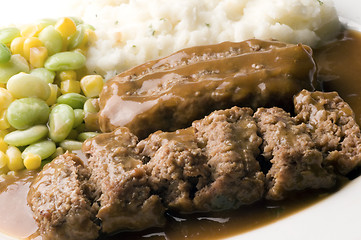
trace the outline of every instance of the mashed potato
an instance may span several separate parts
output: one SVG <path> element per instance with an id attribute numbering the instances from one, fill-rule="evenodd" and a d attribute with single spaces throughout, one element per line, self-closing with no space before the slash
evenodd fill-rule
<path id="1" fill-rule="evenodd" d="M 330 0 L 78 0 L 72 8 L 76 11 L 72 13 L 83 18 L 85 22 L 92 24 L 96 29 L 98 39 L 89 51 L 87 66 L 90 72 L 96 72 L 109 78 L 120 72 L 147 61 L 161 57 L 183 48 L 198 45 L 218 43 L 224 41 L 242 41 L 250 38 L 275 39 L 291 43 L 305 43 L 313 47 L 334 37 L 340 29 L 340 25 L 335 8 Z"/>

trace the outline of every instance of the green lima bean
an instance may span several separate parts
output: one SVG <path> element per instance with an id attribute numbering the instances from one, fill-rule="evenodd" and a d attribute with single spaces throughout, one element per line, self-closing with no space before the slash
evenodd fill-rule
<path id="1" fill-rule="evenodd" d="M 8 80 L 14 75 L 18 73 L 23 72 L 28 73 L 30 69 L 28 64 L 25 58 L 18 54 L 16 54 L 11 56 L 10 61 L 9 61 L 5 63 L 0 63 L 0 83 L 7 83 Z"/>
<path id="2" fill-rule="evenodd" d="M 8 121 L 11 126 L 17 129 L 26 129 L 32 126 L 42 124 L 46 124 L 48 120 L 50 110 L 48 106 L 45 101 L 38 98 L 21 98 L 23 99 L 18 99 L 12 102 L 9 106 L 7 110 L 6 115 Z"/>
<path id="3" fill-rule="evenodd" d="M 20 30 L 18 28 L 12 27 L 8 27 L 10 28 L 6 28 L 0 29 L 0 42 L 6 44 L 10 44 L 13 39 L 20 36 Z"/>
<path id="4" fill-rule="evenodd" d="M 10 145 L 17 146 L 24 146 L 29 145 L 38 141 L 44 138 L 48 135 L 48 128 L 44 125 L 37 125 L 24 130 L 17 130 L 9 133 L 4 137 L 4 141 Z"/>
<path id="5" fill-rule="evenodd" d="M 34 68 L 34 69 L 30 71 L 30 74 L 38 77 L 45 81 L 47 83 L 53 83 L 55 78 L 55 72 L 47 70 L 48 69 L 42 68 Z"/>
<path id="6" fill-rule="evenodd" d="M 94 132 L 83 132 L 78 135 L 78 140 L 82 142 L 83 142 L 88 139 L 94 137 L 98 135 L 100 133 Z"/>
<path id="7" fill-rule="evenodd" d="M 39 39 L 44 45 L 47 48 L 49 56 L 53 55 L 61 51 L 63 46 L 63 39 L 61 35 L 54 27 L 55 26 L 47 26 L 40 32 L 38 37 Z"/>
<path id="8" fill-rule="evenodd" d="M 8 80 L 7 84 L 7 88 L 12 95 L 16 98 L 36 97 L 42 99 L 42 100 L 46 100 L 49 98 L 50 94 L 50 88 L 47 82 L 44 81 L 40 78 L 34 75 L 29 74 L 25 73 L 20 73 L 13 76 Z"/>
<path id="9" fill-rule="evenodd" d="M 11 52 L 10 50 L 5 44 L 0 42 L 0 63 L 6 63 L 10 61 L 11 57 Z"/>
<path id="10" fill-rule="evenodd" d="M 85 66 L 86 61 L 86 57 L 82 54 L 76 51 L 72 52 L 68 51 L 69 52 L 63 52 L 57 53 L 51 56 L 46 60 L 44 65 L 46 69 L 53 71 L 54 71 L 77 70 Z"/>
<path id="11" fill-rule="evenodd" d="M 62 104 L 66 104 L 70 106 L 74 109 L 82 109 L 87 99 L 86 97 L 80 94 L 76 93 L 67 93 L 63 95 L 62 95 L 57 98 L 57 103 Z"/>
<path id="12" fill-rule="evenodd" d="M 72 151 L 76 150 L 80 150 L 82 147 L 82 142 L 74 140 L 65 140 L 59 143 L 60 147 L 61 147 L 65 150 Z"/>
<path id="13" fill-rule="evenodd" d="M 44 140 L 32 144 L 25 148 L 21 155 L 24 160 L 28 153 L 30 153 L 35 154 L 40 156 L 42 160 L 47 158 L 51 156 L 56 150 L 56 144 L 53 142 L 49 140 Z"/>
<path id="14" fill-rule="evenodd" d="M 48 125 L 49 129 L 49 137 L 55 142 L 60 142 L 64 140 L 69 134 L 73 127 L 75 118 L 74 111 L 71 107 L 65 104 L 59 104 L 52 108 L 52 109 L 49 116 L 49 121 Z"/>

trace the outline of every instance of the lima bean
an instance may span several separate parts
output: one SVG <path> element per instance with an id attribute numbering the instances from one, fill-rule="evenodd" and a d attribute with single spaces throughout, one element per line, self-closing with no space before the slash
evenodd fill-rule
<path id="1" fill-rule="evenodd" d="M 71 51 L 72 50 L 78 47 L 82 42 L 84 38 L 85 34 L 85 27 L 81 24 L 76 27 L 76 32 L 70 37 L 68 47 Z"/>
<path id="2" fill-rule="evenodd" d="M 71 52 L 67 51 L 69 52 L 63 52 L 57 53 L 49 57 L 46 61 L 44 65 L 46 69 L 53 71 L 54 71 L 77 70 L 85 66 L 86 58 L 84 55 L 78 52 Z"/>
<path id="3" fill-rule="evenodd" d="M 62 50 L 63 44 L 63 39 L 61 35 L 54 27 L 55 26 L 47 26 L 40 32 L 38 37 L 40 40 L 44 45 L 47 48 L 49 56 L 59 52 Z"/>
<path id="4" fill-rule="evenodd" d="M 0 42 L 0 63 L 6 63 L 10 61 L 11 57 L 11 52 L 10 50 L 5 44 Z"/>
<path id="5" fill-rule="evenodd" d="M 35 68 L 29 72 L 31 73 L 29 74 L 36 76 L 40 78 L 46 82 L 49 83 L 53 83 L 55 78 L 55 72 L 47 70 L 48 69 L 42 68 Z"/>
<path id="6" fill-rule="evenodd" d="M 47 122 L 49 115 L 49 108 L 45 101 L 37 98 L 21 98 L 23 99 L 18 99 L 12 102 L 9 106 L 7 110 L 6 115 L 8 121 L 11 126 L 17 129 L 26 129 L 32 126 L 40 124 L 44 124 Z"/>
<path id="7" fill-rule="evenodd" d="M 74 109 L 82 109 L 87 99 L 86 97 L 80 94 L 76 93 L 67 93 L 63 95 L 62 95 L 57 99 L 57 103 L 62 104 L 66 104 L 70 106 Z"/>
<path id="8" fill-rule="evenodd" d="M 82 124 L 84 120 L 85 114 L 83 109 L 74 109 L 74 116 L 75 116 L 73 128 L 76 128 Z"/>
<path id="9" fill-rule="evenodd" d="M 8 80 L 14 75 L 21 72 L 25 72 L 28 73 L 30 69 L 28 64 L 25 58 L 18 54 L 16 54 L 11 56 L 10 61 L 9 61 L 5 63 L 0 63 L 0 83 L 7 83 Z"/>
<path id="10" fill-rule="evenodd" d="M 88 139 L 94 137 L 98 135 L 100 133 L 94 132 L 83 132 L 78 135 L 78 140 L 82 142 L 83 142 Z"/>
<path id="11" fill-rule="evenodd" d="M 24 130 L 17 130 L 9 133 L 4 137 L 4 141 L 10 145 L 17 146 L 24 146 L 29 145 L 38 141 L 46 137 L 48 133 L 48 128 L 44 125 L 37 125 Z"/>
<path id="12" fill-rule="evenodd" d="M 5 44 L 10 44 L 13 39 L 20 36 L 20 30 L 18 28 L 12 27 L 8 27 L 10 28 L 6 28 L 0 29 L 0 42 L 4 43 Z"/>
<path id="13" fill-rule="evenodd" d="M 63 141 L 59 144 L 61 148 L 63 148 L 65 150 L 72 151 L 76 150 L 80 150 L 82 147 L 82 142 L 74 140 L 65 140 Z"/>
<path id="14" fill-rule="evenodd" d="M 51 156 L 56 150 L 56 144 L 53 142 L 48 140 L 44 140 L 36 143 L 34 143 L 25 148 L 21 155 L 24 160 L 27 155 L 27 154 L 31 153 L 39 155 L 42 158 L 40 159 L 45 159 Z"/>
<path id="15" fill-rule="evenodd" d="M 16 98 L 36 97 L 41 99 L 46 100 L 49 98 L 50 94 L 50 88 L 47 82 L 44 81 L 40 78 L 34 75 L 29 74 L 25 73 L 20 73 L 13 76 L 8 80 L 7 84 L 7 88 L 12 95 Z"/>
<path id="16" fill-rule="evenodd" d="M 52 108 L 52 109 L 49 116 L 49 121 L 48 125 L 49 129 L 49 137 L 55 142 L 60 142 L 64 140 L 69 134 L 73 127 L 75 118 L 74 111 L 69 105 L 63 104 L 59 104 Z"/>

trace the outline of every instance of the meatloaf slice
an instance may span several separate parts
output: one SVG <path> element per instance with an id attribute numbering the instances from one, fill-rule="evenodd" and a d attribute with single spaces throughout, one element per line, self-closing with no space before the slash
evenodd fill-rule
<path id="1" fill-rule="evenodd" d="M 335 183 L 335 175 L 332 170 L 324 166 L 322 152 L 318 150 L 307 131 L 307 124 L 297 124 L 294 118 L 290 117 L 290 114 L 279 108 L 274 107 L 269 109 L 259 108 L 254 115 L 261 135 L 263 139 L 262 150 L 266 161 L 270 161 L 273 165 L 266 175 L 268 192 L 267 191 L 266 198 L 274 200 L 279 200 L 284 198 L 288 192 L 310 188 L 316 189 L 321 188 L 331 188 Z"/>
<path id="2" fill-rule="evenodd" d="M 100 206 L 97 216 L 102 222 L 102 231 L 106 233 L 110 233 L 122 230 L 140 230 L 151 227 L 163 225 L 165 221 L 164 212 L 164 208 L 158 196 L 152 194 L 151 189 L 148 185 L 148 178 L 142 164 L 140 157 L 134 153 L 134 149 L 138 141 L 136 136 L 130 133 L 127 128 L 120 128 L 111 133 L 101 134 L 87 141 L 83 145 L 83 151 L 88 158 L 88 162 L 89 166 L 92 171 L 90 181 L 94 182 L 98 190 L 98 196 L 97 200 Z"/>
<path id="3" fill-rule="evenodd" d="M 193 123 L 192 127 L 174 132 L 164 132 L 158 131 L 139 143 L 137 147 L 140 154 L 149 160 L 145 166 L 147 170 L 151 186 L 162 198 L 166 207 L 183 212 L 198 211 L 212 211 L 238 208 L 240 205 L 249 204 L 262 198 L 264 190 L 264 176 L 256 159 L 259 152 L 258 148 L 262 141 L 257 135 L 256 125 L 251 116 L 252 109 L 235 107 L 228 110 L 217 111 L 202 120 Z"/>
<path id="4" fill-rule="evenodd" d="M 107 82 L 100 95 L 99 127 L 104 132 L 109 132 L 121 126 L 127 127 L 136 135 L 142 139 L 157 130 L 172 131 L 190 126 L 193 121 L 201 118 L 215 110 L 229 108 L 235 105 L 240 106 L 247 106 L 255 108 L 259 106 L 289 106 L 288 102 L 292 101 L 293 95 L 304 89 L 314 90 L 313 81 L 316 68 L 312 56 L 312 51 L 308 46 L 287 44 L 274 41 L 265 41 L 253 39 L 238 43 L 226 42 L 214 45 L 199 46 L 182 50 L 162 59 L 151 61 L 131 69 L 120 74 Z"/>
<path id="5" fill-rule="evenodd" d="M 190 212 L 196 210 L 193 203 L 194 193 L 203 187 L 209 180 L 211 170 L 207 164 L 207 158 L 203 153 L 202 149 L 198 145 L 196 137 L 193 128 L 179 130 L 175 132 L 164 132 L 158 131 L 139 143 L 137 147 L 138 151 L 145 159 L 149 159 L 145 167 L 149 176 L 149 181 L 152 188 L 162 199 L 165 205 L 169 208 L 184 212 Z"/>
<path id="6" fill-rule="evenodd" d="M 97 208 L 92 206 L 92 197 L 93 187 L 89 182 L 90 173 L 79 158 L 71 154 L 66 154 L 58 157 L 44 167 L 32 184 L 28 196 L 28 202 L 31 208 L 34 213 L 34 217 L 39 227 L 39 230 L 44 240 L 65 240 L 63 239 L 76 240 L 80 239 L 87 240 L 97 239 L 100 227 L 94 222 Z"/>
<path id="7" fill-rule="evenodd" d="M 317 148 L 321 150 L 325 156 L 326 164 L 334 166 L 336 170 L 343 175 L 349 172 L 361 163 L 361 139 L 360 128 L 356 122 L 353 111 L 347 103 L 342 100 L 336 92 L 331 92 L 327 93 L 323 92 L 311 92 L 303 90 L 294 98 L 295 111 L 298 115 L 296 117 L 299 122 L 304 122 L 308 124 L 308 129 Z"/>
<path id="8" fill-rule="evenodd" d="M 256 158 L 259 154 L 259 147 L 263 140 L 257 136 L 257 125 L 252 117 L 253 111 L 248 108 L 233 107 L 227 110 L 222 110 L 216 111 L 203 119 L 193 123 L 199 146 L 203 147 L 203 151 L 207 158 L 207 163 L 211 170 L 211 177 L 209 183 L 195 194 L 194 203 L 197 209 L 206 210 L 218 210 L 234 208 L 238 208 L 240 205 L 249 204 L 262 198 L 264 191 L 264 175 L 260 170 L 260 166 Z"/>

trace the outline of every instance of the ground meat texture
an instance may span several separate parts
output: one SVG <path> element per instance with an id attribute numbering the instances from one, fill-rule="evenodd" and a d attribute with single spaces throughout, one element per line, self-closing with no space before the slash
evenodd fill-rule
<path id="1" fill-rule="evenodd" d="M 46 165 L 36 178 L 32 184 L 28 196 L 28 202 L 31 208 L 34 213 L 34 217 L 39 227 L 40 234 L 44 240 L 55 240 L 72 239 L 76 240 L 80 239 L 87 240 L 96 239 L 98 236 L 99 226 L 95 224 L 96 207 L 92 206 L 92 197 L 93 187 L 88 180 L 90 174 L 89 170 L 85 167 L 79 158 L 71 154 L 66 154 L 56 158 L 50 163 Z"/>
<path id="2" fill-rule="evenodd" d="M 313 78 L 316 68 L 312 57 L 311 50 L 308 46 L 287 44 L 274 41 L 265 41 L 253 39 L 238 43 L 227 42 L 214 45 L 194 47 L 182 50 L 164 58 L 146 63 L 122 73 L 107 82 L 100 95 L 99 127 L 104 132 L 109 132 L 120 126 L 127 127 L 142 140 L 157 130 L 172 131 L 190 126 L 193 121 L 201 118 L 215 110 L 229 108 L 235 106 L 249 106 L 255 108 L 262 106 L 289 106 L 288 102 L 292 101 L 293 95 L 304 89 L 314 89 Z"/>
<path id="3" fill-rule="evenodd" d="M 331 188 L 335 183 L 335 175 L 332 170 L 324 166 L 324 161 L 322 152 L 317 149 L 308 132 L 306 124 L 297 124 L 294 118 L 290 117 L 290 114 L 279 108 L 274 107 L 269 109 L 259 108 L 254 115 L 258 126 L 260 135 L 263 139 L 262 149 L 265 160 L 271 162 L 272 166 L 266 175 L 267 183 L 267 191 L 266 198 L 274 200 L 279 200 L 284 198 L 289 192 L 306 189 Z"/>
<path id="4" fill-rule="evenodd" d="M 294 98 L 295 110 L 297 114 L 297 120 L 300 122 L 306 122 L 308 125 L 308 129 L 312 138 L 312 142 L 314 142 L 317 148 L 321 150 L 324 154 L 326 163 L 335 167 L 336 171 L 344 175 L 349 172 L 361 163 L 361 138 L 360 129 L 355 120 L 354 113 L 347 103 L 342 100 L 336 92 L 331 92 L 327 93 L 321 92 L 311 92 L 303 90 Z"/>
<path id="5" fill-rule="evenodd" d="M 207 163 L 207 158 L 203 153 L 201 147 L 199 149 L 193 127 L 172 132 L 163 132 L 159 131 L 151 135 L 146 139 L 142 141 L 138 144 L 138 150 L 142 156 L 150 159 L 145 166 L 149 176 L 149 181 L 153 190 L 161 197 L 164 203 L 168 208 L 184 212 L 190 212 L 196 210 L 193 203 L 194 193 L 203 187 L 209 181 L 210 173 L 210 169 Z"/>
<path id="6" fill-rule="evenodd" d="M 211 177 L 209 183 L 203 188 L 195 194 L 194 203 L 197 209 L 208 210 L 217 210 L 237 208 L 241 205 L 252 203 L 262 198 L 264 191 L 264 175 L 260 170 L 260 166 L 256 158 L 259 153 L 259 147 L 262 142 L 261 138 L 257 136 L 257 127 L 252 115 L 253 111 L 248 108 L 233 107 L 232 109 L 216 111 L 203 119 L 193 123 L 199 146 L 202 146 L 203 151 L 207 158 L 207 163 L 211 170 Z"/>
<path id="7" fill-rule="evenodd" d="M 262 198 L 264 190 L 264 176 L 255 157 L 259 152 L 258 148 L 262 141 L 257 135 L 256 125 L 251 116 L 252 109 L 235 107 L 228 110 L 215 112 L 204 119 L 196 122 L 191 127 L 173 132 L 164 132 L 158 131 L 139 143 L 137 147 L 140 154 L 149 160 L 145 166 L 148 172 L 152 188 L 161 196 L 167 208 L 183 212 L 200 211 L 212 211 L 238 208 L 240 205 L 249 204 Z"/>
<path id="8" fill-rule="evenodd" d="M 101 134 L 87 141 L 83 145 L 83 151 L 88 158 L 88 162 L 89 166 L 92 171 L 90 181 L 94 182 L 98 189 L 98 196 L 97 200 L 100 206 L 97 216 L 102 221 L 102 231 L 106 233 L 111 233 L 124 230 L 140 230 L 151 227 L 160 226 L 165 223 L 164 209 L 159 197 L 151 193 L 151 189 L 148 185 L 148 178 L 140 160 L 139 156 L 134 153 L 134 149 L 137 143 L 137 137 L 130 133 L 127 128 L 120 128 L 113 132 L 105 134 Z"/>

